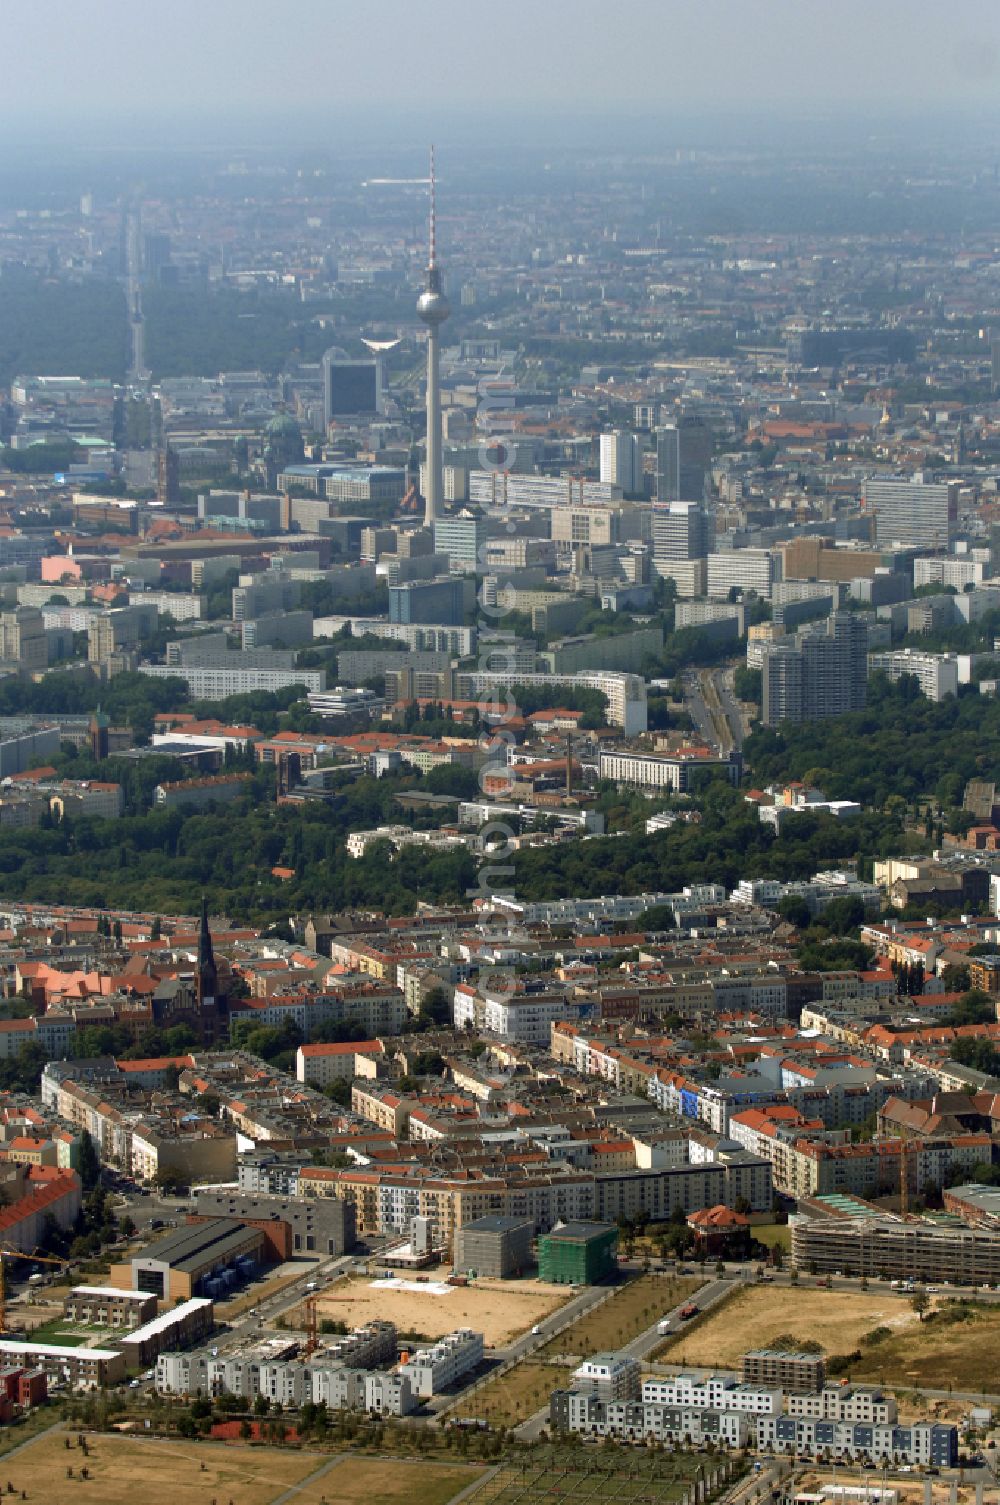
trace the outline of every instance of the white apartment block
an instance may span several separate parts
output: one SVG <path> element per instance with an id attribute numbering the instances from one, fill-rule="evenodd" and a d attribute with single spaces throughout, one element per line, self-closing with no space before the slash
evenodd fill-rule
<path id="1" fill-rule="evenodd" d="M 220 669 L 180 665 L 139 664 L 138 672 L 151 677 L 179 677 L 185 680 L 193 699 L 221 700 L 233 695 L 261 691 L 276 691 L 292 685 L 302 685 L 307 692 L 319 693 L 326 689 L 326 671 L 313 669 L 274 669 L 239 667 Z M 234 652 L 233 656 L 237 661 L 241 655 Z"/>
<path id="2" fill-rule="evenodd" d="M 848 1422 L 860 1422 L 887 1425 L 897 1421 L 898 1410 L 896 1400 L 873 1387 L 849 1387 L 826 1385 L 819 1393 L 789 1393 L 785 1401 L 785 1409 L 788 1416 L 807 1417 Z"/>
<path id="3" fill-rule="evenodd" d="M 458 1379 L 477 1367 L 482 1362 L 484 1350 L 484 1336 L 469 1329 L 460 1329 L 447 1335 L 430 1347 L 415 1351 L 405 1365 L 400 1366 L 398 1373 L 408 1379 L 414 1396 L 425 1399 L 440 1393 Z"/>
<path id="4" fill-rule="evenodd" d="M 948 695 L 957 695 L 959 680 L 958 658 L 953 654 L 939 654 L 906 648 L 887 652 L 872 653 L 868 655 L 869 674 L 883 671 L 891 681 L 895 682 L 905 675 L 915 676 L 919 682 L 921 691 L 930 701 L 940 701 Z"/>
<path id="5" fill-rule="evenodd" d="M 776 560 L 769 550 L 751 548 L 712 553 L 707 556 L 706 593 L 710 598 L 725 599 L 734 587 L 744 592 L 752 591 L 761 597 L 769 599 L 776 572 Z"/>
<path id="6" fill-rule="evenodd" d="M 738 1412 L 756 1416 L 781 1415 L 783 1395 L 781 1388 L 766 1388 L 740 1384 L 731 1377 L 721 1375 L 679 1374 L 668 1378 L 644 1380 L 642 1387 L 643 1404 L 698 1410 L 713 1410 Z"/>

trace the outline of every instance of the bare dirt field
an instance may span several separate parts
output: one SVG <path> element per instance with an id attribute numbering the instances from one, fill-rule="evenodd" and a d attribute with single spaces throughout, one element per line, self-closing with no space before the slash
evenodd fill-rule
<path id="1" fill-rule="evenodd" d="M 388 1505 L 404 1502 L 408 1505 L 444 1505 L 456 1494 L 482 1476 L 482 1469 L 471 1466 L 348 1457 L 340 1461 L 294 1496 L 295 1505 L 371 1505 L 372 1501 L 384 1502 Z"/>
<path id="2" fill-rule="evenodd" d="M 835 1292 L 802 1286 L 784 1287 L 770 1286 L 740 1288 L 708 1317 L 666 1341 L 655 1355 L 675 1363 L 737 1367 L 741 1355 L 749 1349 L 769 1346 L 778 1335 L 788 1335 L 801 1343 L 810 1340 L 821 1344 L 827 1355 L 846 1354 L 862 1346 L 864 1336 L 877 1327 L 887 1327 L 894 1335 L 918 1329 L 918 1319 L 907 1300 L 895 1293 Z"/>
<path id="3" fill-rule="evenodd" d="M 502 1346 L 563 1305 L 573 1293 L 568 1288 L 526 1280 L 499 1281 L 479 1280 L 467 1287 L 449 1287 L 446 1295 L 419 1290 L 419 1282 L 407 1280 L 418 1289 L 375 1286 L 365 1277 L 335 1282 L 318 1296 L 317 1309 L 320 1321 L 326 1318 L 345 1322 L 349 1329 L 375 1319 L 393 1321 L 401 1332 L 434 1339 L 463 1326 L 483 1332 L 487 1346 Z M 444 1280 L 449 1268 L 420 1272 L 435 1284 Z M 289 1315 L 289 1325 L 301 1325 L 303 1320 L 300 1308 Z"/>
<path id="4" fill-rule="evenodd" d="M 324 1462 L 323 1454 L 203 1443 L 147 1441 L 114 1435 L 88 1433 L 89 1458 L 78 1447 L 65 1448 L 66 1432 L 48 1433 L 0 1463 L 4 1489 L 10 1483 L 38 1505 L 63 1505 L 90 1501 L 97 1505 L 133 1505 L 137 1499 L 151 1505 L 206 1505 L 214 1496 L 225 1503 L 233 1499 L 240 1505 L 269 1505 L 285 1491 L 315 1472 Z M 82 1466 L 88 1468 L 88 1480 L 79 1477 Z"/>

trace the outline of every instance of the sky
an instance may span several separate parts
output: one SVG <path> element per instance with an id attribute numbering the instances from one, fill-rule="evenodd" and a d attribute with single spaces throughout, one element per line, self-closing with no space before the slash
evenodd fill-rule
<path id="1" fill-rule="evenodd" d="M 910 116 L 928 112 L 993 113 L 1000 101 L 1000 5 L 991 0 L 746 0 L 445 0 L 113 0 L 3 0 L 1 124 L 71 140 L 143 140 L 166 125 L 187 131 L 210 123 L 222 133 L 258 128 L 287 134 L 322 120 L 406 124 L 423 130 L 437 118 L 464 121 L 473 133 L 486 122 L 564 115 L 594 119 L 721 111 L 754 116 L 832 108 L 849 116 L 861 109 Z"/>

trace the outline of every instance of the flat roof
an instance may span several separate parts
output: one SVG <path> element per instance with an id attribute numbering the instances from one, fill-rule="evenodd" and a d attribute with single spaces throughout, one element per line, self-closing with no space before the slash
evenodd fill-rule
<path id="1" fill-rule="evenodd" d="M 560 1227 L 553 1228 L 548 1234 L 543 1236 L 548 1239 L 557 1238 L 561 1240 L 587 1240 L 602 1236 L 610 1232 L 616 1232 L 616 1226 L 610 1223 L 590 1222 L 579 1221 L 566 1223 Z"/>
<path id="2" fill-rule="evenodd" d="M 461 1232 L 489 1232 L 498 1233 L 509 1232 L 526 1226 L 533 1228 L 531 1220 L 511 1216 L 487 1215 L 462 1225 Z"/>
<path id="3" fill-rule="evenodd" d="M 133 1301 L 143 1301 L 151 1299 L 151 1293 L 137 1291 L 108 1286 L 95 1286 L 81 1285 L 72 1288 L 70 1294 L 74 1296 L 102 1296 Z"/>
<path id="4" fill-rule="evenodd" d="M 121 1357 L 121 1351 L 96 1348 L 33 1343 L 28 1341 L 21 1342 L 0 1340 L 0 1354 L 22 1354 L 69 1360 L 82 1357 L 97 1360 L 111 1360 Z"/>
<path id="5" fill-rule="evenodd" d="M 132 1344 L 141 1343 L 149 1338 L 166 1332 L 189 1316 L 198 1311 L 213 1307 L 212 1300 L 204 1298 L 192 1298 L 158 1316 L 129 1334 L 123 1335 L 122 1342 Z"/>

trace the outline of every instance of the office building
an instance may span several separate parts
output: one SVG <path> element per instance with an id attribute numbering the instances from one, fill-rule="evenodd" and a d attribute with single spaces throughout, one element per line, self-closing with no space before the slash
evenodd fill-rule
<path id="1" fill-rule="evenodd" d="M 661 504 L 671 503 L 680 499 L 680 436 L 678 428 L 673 424 L 656 429 L 656 451 L 655 496 L 657 502 Z"/>
<path id="2" fill-rule="evenodd" d="M 600 481 L 620 488 L 625 496 L 641 495 L 644 489 L 642 448 L 638 436 L 626 430 L 619 429 L 600 435 Z"/>
<path id="3" fill-rule="evenodd" d="M 406 488 L 406 472 L 403 468 L 376 465 L 337 467 L 323 481 L 323 492 L 327 501 L 341 504 L 346 503 L 399 502 L 404 495 Z"/>
<path id="4" fill-rule="evenodd" d="M 705 558 L 709 551 L 711 534 L 710 520 L 704 508 L 698 503 L 678 500 L 665 507 L 654 507 L 652 521 L 653 558 L 659 574 L 668 575 L 670 562 Z"/>
<path id="5" fill-rule="evenodd" d="M 487 532 L 486 519 L 481 515 L 464 510 L 454 515 L 436 517 L 433 527 L 433 540 L 434 552 L 448 556 L 450 568 L 466 570 L 483 570 Z"/>
<path id="6" fill-rule="evenodd" d="M 381 406 L 381 368 L 376 360 L 347 359 L 340 350 L 333 348 L 325 353 L 322 360 L 324 403 L 324 422 L 327 427 L 339 418 L 378 414 Z"/>
<path id="7" fill-rule="evenodd" d="M 695 414 L 686 414 L 681 417 L 678 424 L 679 444 L 679 496 L 681 500 L 701 501 L 705 494 L 706 479 L 711 464 L 713 449 L 713 437 L 711 429 L 703 418 Z"/>
<path id="8" fill-rule="evenodd" d="M 412 581 L 389 587 L 389 622 L 408 624 L 416 623 L 461 624 L 464 613 L 464 587 L 461 578 L 441 577 L 426 581 Z"/>
<path id="9" fill-rule="evenodd" d="M 834 613 L 822 623 L 804 629 L 792 640 L 785 639 L 760 645 L 763 697 L 762 720 L 765 725 L 776 726 L 782 721 L 800 722 L 834 716 L 863 708 L 866 702 L 867 668 L 867 630 L 864 623 L 850 613 Z"/>
<path id="10" fill-rule="evenodd" d="M 958 488 L 957 483 L 929 483 L 921 480 L 873 479 L 865 482 L 863 492 L 864 506 L 875 518 L 877 544 L 881 547 L 916 547 L 926 549 L 946 549 L 956 529 Z"/>
<path id="11" fill-rule="evenodd" d="M 733 589 L 741 593 L 753 592 L 760 597 L 769 598 L 776 573 L 774 555 L 767 549 L 748 548 L 708 554 L 706 562 L 706 594 L 714 599 L 726 599 Z"/>

